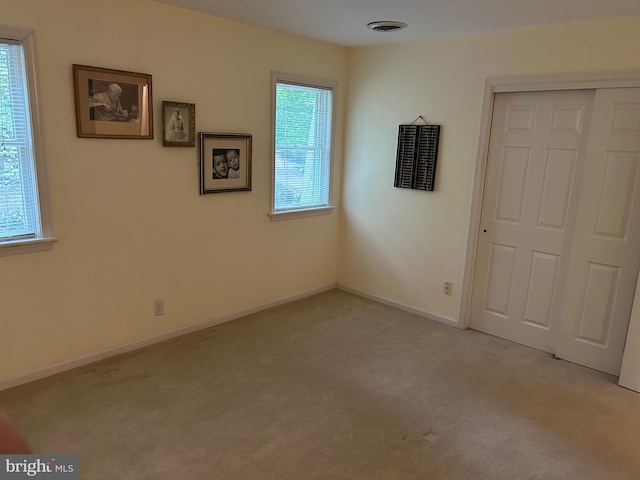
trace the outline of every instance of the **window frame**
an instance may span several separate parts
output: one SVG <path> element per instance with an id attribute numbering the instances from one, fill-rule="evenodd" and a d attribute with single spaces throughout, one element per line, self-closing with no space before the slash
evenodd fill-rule
<path id="1" fill-rule="evenodd" d="M 51 249 L 57 238 L 53 236 L 49 204 L 49 197 L 42 126 L 42 119 L 40 110 L 37 77 L 35 35 L 33 31 L 14 27 L 0 26 L 0 39 L 20 42 L 23 48 L 30 120 L 31 134 L 33 146 L 33 159 L 36 178 L 38 217 L 39 228 L 34 238 L 19 239 L 4 241 L 0 240 L 0 256 L 37 252 Z"/>
<path id="2" fill-rule="evenodd" d="M 272 98 L 271 173 L 270 210 L 269 214 L 271 221 L 275 221 L 331 214 L 336 207 L 333 202 L 333 179 L 334 165 L 337 100 L 338 81 L 273 71 L 272 76 L 272 84 L 271 88 Z M 276 89 L 277 83 L 285 83 L 314 88 L 330 89 L 332 93 L 331 104 L 331 119 L 330 132 L 331 138 L 329 152 L 328 171 L 328 206 L 311 207 L 282 211 L 275 211 L 275 183 L 276 179 L 275 164 L 276 140 Z"/>

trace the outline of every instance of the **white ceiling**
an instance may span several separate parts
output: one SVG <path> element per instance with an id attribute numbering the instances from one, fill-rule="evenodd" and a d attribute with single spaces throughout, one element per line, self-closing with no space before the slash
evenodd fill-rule
<path id="1" fill-rule="evenodd" d="M 158 0 L 163 2 L 247 23 L 347 46 L 358 46 L 417 41 L 436 37 L 453 36 L 601 18 L 640 15 L 640 0 Z M 394 20 L 408 23 L 409 27 L 402 31 L 390 33 L 373 32 L 365 27 L 367 23 L 380 20 Z"/>

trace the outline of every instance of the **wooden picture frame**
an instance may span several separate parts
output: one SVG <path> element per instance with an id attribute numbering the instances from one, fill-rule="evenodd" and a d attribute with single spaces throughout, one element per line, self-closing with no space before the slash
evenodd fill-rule
<path id="1" fill-rule="evenodd" d="M 195 104 L 169 101 L 163 101 L 162 106 L 163 146 L 168 147 L 195 147 L 195 121 L 196 117 L 195 108 Z"/>
<path id="2" fill-rule="evenodd" d="M 83 138 L 153 139 L 152 89 L 152 75 L 146 74 L 73 64 L 76 116 L 77 136 Z"/>
<path id="3" fill-rule="evenodd" d="M 252 135 L 244 133 L 212 133 L 200 132 L 199 136 L 200 158 L 200 194 L 219 193 L 233 191 L 251 191 L 251 171 Z"/>

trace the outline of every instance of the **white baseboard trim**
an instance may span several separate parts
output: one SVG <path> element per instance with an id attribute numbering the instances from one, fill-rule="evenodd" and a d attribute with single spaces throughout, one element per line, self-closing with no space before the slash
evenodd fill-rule
<path id="1" fill-rule="evenodd" d="M 5 380 L 0 381 L 0 391 L 31 382 L 96 362 L 111 357 L 132 351 L 205 329 L 278 306 L 289 303 L 337 288 L 335 282 L 323 287 L 307 291 L 240 311 L 219 316 L 194 325 L 183 327 L 164 333 L 111 348 L 92 354 L 64 362 Z"/>
<path id="2" fill-rule="evenodd" d="M 458 322 L 454 319 L 438 315 L 428 312 L 382 297 L 372 294 L 347 287 L 337 282 L 336 288 L 340 290 L 360 296 L 364 298 L 378 302 L 383 304 L 389 306 L 435 321 L 455 328 L 461 328 Z"/>

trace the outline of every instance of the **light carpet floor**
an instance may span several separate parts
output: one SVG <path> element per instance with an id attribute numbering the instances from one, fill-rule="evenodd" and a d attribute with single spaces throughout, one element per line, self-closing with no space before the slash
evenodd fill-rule
<path id="1" fill-rule="evenodd" d="M 548 354 L 474 331 L 460 331 L 341 291 L 335 290 L 190 335 L 0 393 L 0 407 L 14 419 L 38 453 L 79 453 L 80 479 L 200 479 L 231 480 L 340 479 L 603 480 L 640 479 L 640 395 L 617 386 L 616 378 L 554 358 Z"/>

